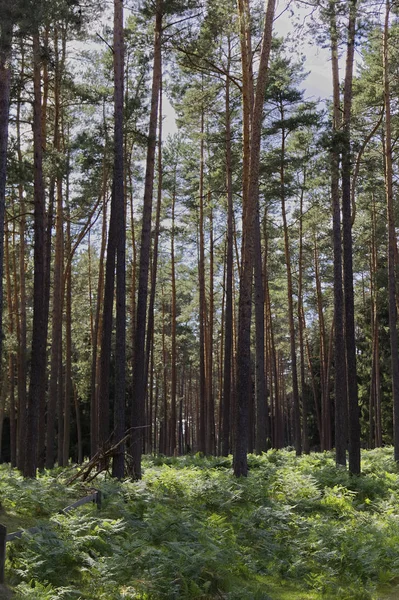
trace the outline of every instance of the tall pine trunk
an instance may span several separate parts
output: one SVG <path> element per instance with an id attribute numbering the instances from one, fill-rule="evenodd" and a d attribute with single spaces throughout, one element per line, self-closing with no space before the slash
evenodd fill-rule
<path id="1" fill-rule="evenodd" d="M 145 345 L 148 285 L 151 241 L 151 224 L 155 164 L 156 136 L 159 98 L 161 82 L 161 49 L 163 0 L 156 0 L 155 28 L 154 37 L 154 54 L 150 117 L 144 190 L 142 229 L 141 235 L 139 273 L 134 355 L 133 384 L 131 453 L 132 457 L 132 476 L 136 479 L 141 479 L 141 457 L 142 453 L 145 404 Z"/>
<path id="2" fill-rule="evenodd" d="M 44 299 L 45 293 L 45 201 L 43 173 L 43 159 L 41 103 L 40 40 L 38 30 L 33 35 L 34 81 L 34 104 L 33 125 L 34 147 L 34 274 L 31 370 L 27 415 L 26 442 L 26 453 L 23 473 L 25 477 L 35 477 L 36 473 L 39 432 L 39 411 L 45 388 L 46 352 L 46 312 Z"/>
<path id="3" fill-rule="evenodd" d="M 221 451 L 222 455 L 227 456 L 231 448 L 230 430 L 231 426 L 232 392 L 232 373 L 233 351 L 233 195 L 232 172 L 231 127 L 230 84 L 228 75 L 226 81 L 225 101 L 226 171 L 227 203 L 227 236 L 226 259 L 226 293 L 224 337 L 223 391 L 222 402 L 222 430 Z M 229 42 L 229 54 L 230 52 L 230 40 Z"/>
<path id="4" fill-rule="evenodd" d="M 285 152 L 286 134 L 283 126 L 282 133 L 280 174 L 280 195 L 283 224 L 285 257 L 287 280 L 288 316 L 289 322 L 290 344 L 290 350 L 292 381 L 293 412 L 294 432 L 294 442 L 297 455 L 301 455 L 302 449 L 299 397 L 297 365 L 295 325 L 294 318 L 293 287 L 292 279 L 291 258 L 290 244 L 286 212 L 285 183 L 285 165 L 286 159 Z M 281 122 L 284 123 L 284 113 L 282 105 L 281 108 Z"/>
<path id="5" fill-rule="evenodd" d="M 265 13 L 265 19 L 256 90 L 253 107 L 250 102 L 250 89 L 246 89 L 245 81 L 243 81 L 243 99 L 244 111 L 251 115 L 251 133 L 250 156 L 244 154 L 244 162 L 249 159 L 247 198 L 247 206 L 243 205 L 243 231 L 238 326 L 237 384 L 237 407 L 235 427 L 234 464 L 234 474 L 238 477 L 247 475 L 248 417 L 251 389 L 251 321 L 253 258 L 253 246 L 254 220 L 257 216 L 257 207 L 259 191 L 260 146 L 261 138 L 264 96 L 268 74 L 269 59 L 271 48 L 275 0 L 268 0 Z M 248 55 L 249 45 L 241 33 L 242 56 Z M 239 1 L 240 19 L 244 20 L 244 12 Z M 243 75 L 245 70 L 245 65 L 243 61 Z"/>
<path id="6" fill-rule="evenodd" d="M 116 330 L 115 353 L 115 387 L 114 410 L 114 444 L 119 444 L 113 459 L 112 472 L 113 477 L 120 479 L 124 477 L 124 446 L 121 442 L 125 434 L 126 371 L 126 257 L 125 253 L 126 243 L 126 229 L 124 183 L 124 154 L 123 131 L 124 56 L 123 0 L 114 0 L 114 175 L 114 182 L 113 186 L 115 215 L 116 281 Z"/>
<path id="7" fill-rule="evenodd" d="M 330 154 L 331 168 L 331 190 L 333 225 L 334 273 L 334 361 L 335 371 L 334 384 L 335 406 L 335 435 L 336 463 L 340 465 L 346 465 L 346 453 L 348 441 L 348 416 L 344 327 L 344 303 L 342 273 L 341 219 L 339 189 L 339 162 L 340 152 L 337 137 L 337 133 L 341 126 L 340 90 L 338 54 L 338 35 L 335 8 L 335 4 L 333 0 L 330 4 L 330 26 L 333 92 L 333 141 Z"/>
<path id="8" fill-rule="evenodd" d="M 342 172 L 342 220 L 343 242 L 343 268 L 345 311 L 345 335 L 347 370 L 349 439 L 349 469 L 352 474 L 360 474 L 360 420 L 358 398 L 356 359 L 355 319 L 354 308 L 353 254 L 351 201 L 351 149 L 350 145 L 351 137 L 350 129 L 352 106 L 352 93 L 357 5 L 357 0 L 350 0 L 345 80 L 344 85 L 343 114 Z"/>
<path id="9" fill-rule="evenodd" d="M 384 89 L 385 124 L 384 136 L 385 140 L 384 148 L 385 168 L 385 185 L 387 209 L 388 233 L 388 286 L 389 308 L 389 322 L 391 357 L 391 368 L 393 403 L 394 431 L 394 455 L 395 461 L 399 462 L 399 358 L 397 324 L 396 288 L 395 265 L 395 254 L 396 238 L 393 193 L 392 137 L 391 128 L 391 110 L 389 68 L 389 24 L 390 4 L 387 0 L 385 18 L 383 38 L 383 67 Z"/>
<path id="10" fill-rule="evenodd" d="M 7 168 L 8 123 L 9 119 L 10 89 L 11 70 L 10 65 L 12 34 L 12 29 L 11 14 L 7 15 L 8 10 L 2 6 L 2 12 L 0 26 L 0 367 L 2 362 L 3 338 L 3 284 L 4 232 L 5 200 Z"/>

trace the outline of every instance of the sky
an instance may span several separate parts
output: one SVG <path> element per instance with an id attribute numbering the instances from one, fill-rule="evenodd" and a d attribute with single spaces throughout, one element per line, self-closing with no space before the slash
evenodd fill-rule
<path id="1" fill-rule="evenodd" d="M 296 48 L 299 54 L 304 54 L 306 58 L 305 71 L 310 71 L 304 83 L 304 87 L 306 90 L 306 95 L 316 98 L 326 98 L 332 95 L 332 88 L 331 65 L 329 59 L 329 50 L 317 47 L 315 44 L 311 44 L 305 33 L 300 39 Z M 286 36 L 292 33 L 293 29 L 293 25 L 292 18 L 288 10 L 284 10 L 286 2 L 281 0 L 277 5 L 276 14 L 277 16 L 274 27 L 274 33 L 280 36 Z M 295 19 L 301 22 L 306 22 L 309 10 L 305 8 L 301 9 L 295 8 Z"/>

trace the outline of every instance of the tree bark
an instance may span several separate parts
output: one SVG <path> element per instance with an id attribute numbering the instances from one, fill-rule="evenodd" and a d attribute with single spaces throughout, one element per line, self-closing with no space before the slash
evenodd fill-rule
<path id="1" fill-rule="evenodd" d="M 214 243 L 213 220 L 213 212 L 211 196 L 211 192 L 208 190 L 209 231 L 209 306 L 207 312 L 208 316 L 207 349 L 207 452 L 213 456 L 215 453 L 215 414 L 214 387 L 213 383 L 214 353 Z"/>
<path id="2" fill-rule="evenodd" d="M 27 415 L 26 452 L 23 474 L 26 477 L 35 477 L 36 473 L 39 430 L 39 412 L 41 400 L 44 396 L 46 361 L 46 333 L 47 329 L 45 319 L 46 312 L 44 299 L 45 295 L 45 247 L 44 243 L 45 203 L 43 172 L 43 165 L 41 103 L 40 45 L 39 33 L 36 31 L 33 36 L 34 72 L 34 106 L 33 125 L 34 147 L 34 277 L 31 370 Z"/>
<path id="3" fill-rule="evenodd" d="M 124 444 L 119 443 L 125 436 L 126 369 L 126 232 L 125 202 L 124 187 L 124 151 L 123 128 L 124 62 L 124 39 L 123 16 L 123 0 L 114 0 L 114 157 L 114 197 L 116 218 L 115 222 L 116 246 L 116 330 L 115 353 L 115 388 L 114 411 L 114 429 L 113 444 L 120 444 L 113 458 L 112 471 L 112 476 L 122 480 L 124 474 Z"/>
<path id="4" fill-rule="evenodd" d="M 302 441 L 304 453 L 308 455 L 310 451 L 309 444 L 308 421 L 308 401 L 305 377 L 304 339 L 303 298 L 303 221 L 304 215 L 303 210 L 304 198 L 304 194 L 306 182 L 306 168 L 304 169 L 303 182 L 300 198 L 299 242 L 298 277 L 298 304 L 297 308 L 298 322 L 298 331 L 300 358 L 300 375 L 301 389 L 302 413 Z"/>
<path id="5" fill-rule="evenodd" d="M 357 0 L 350 0 L 345 80 L 344 85 L 343 114 L 342 174 L 342 220 L 343 242 L 343 268 L 345 311 L 345 332 L 347 371 L 348 399 L 349 449 L 349 471 L 353 474 L 360 474 L 360 427 L 357 380 L 354 304 L 353 263 L 352 223 L 351 208 L 351 162 L 350 131 L 352 104 L 352 92 L 355 39 L 355 32 L 357 8 Z"/>
<path id="6" fill-rule="evenodd" d="M 342 254 L 340 202 L 339 193 L 339 163 L 340 151 L 336 137 L 341 125 L 340 91 L 338 53 L 338 36 L 335 8 L 333 0 L 330 4 L 330 26 L 333 91 L 333 142 L 330 154 L 331 168 L 331 190 L 333 225 L 334 273 L 334 356 L 335 373 L 334 384 L 335 406 L 335 437 L 336 459 L 337 465 L 346 465 L 346 455 L 348 440 L 348 416 L 344 327 L 344 302 L 342 276 Z"/>
<path id="7" fill-rule="evenodd" d="M 390 3 L 386 0 L 386 6 L 385 19 L 383 37 L 383 68 L 384 90 L 385 126 L 384 130 L 385 186 L 387 209 L 388 233 L 388 287 L 389 309 L 389 322 L 391 357 L 391 370 L 393 399 L 394 439 L 394 461 L 399 462 L 399 357 L 397 324 L 395 257 L 396 238 L 393 193 L 392 137 L 391 128 L 391 102 L 390 97 L 389 64 L 389 25 Z"/>
<path id="8" fill-rule="evenodd" d="M 146 342 L 146 354 L 145 358 L 146 362 L 145 371 L 145 387 L 147 399 L 149 395 L 148 390 L 148 378 L 150 361 L 151 349 L 153 345 L 154 333 L 154 328 L 155 304 L 157 281 L 159 250 L 159 241 L 162 201 L 163 172 L 162 155 L 162 70 L 159 93 L 159 106 L 158 129 L 158 146 L 157 169 L 158 173 L 157 190 L 157 197 L 155 221 L 151 280 L 150 295 L 148 309 L 148 320 Z M 149 426 L 148 412 L 147 410 L 146 421 Z"/>
<path id="9" fill-rule="evenodd" d="M 203 107 L 201 112 L 200 147 L 200 169 L 199 192 L 199 218 L 198 229 L 199 245 L 198 268 L 199 306 L 199 333 L 200 353 L 199 377 L 200 411 L 199 434 L 199 450 L 205 454 L 207 453 L 206 440 L 207 408 L 207 389 L 206 366 L 206 342 L 205 338 L 206 326 L 205 327 L 206 313 L 205 282 L 205 252 L 204 229 L 204 129 L 204 111 Z"/>
<path id="10" fill-rule="evenodd" d="M 155 28 L 154 37 L 154 55 L 150 118 L 148 140 L 144 194 L 139 273 L 134 357 L 135 361 L 133 373 L 132 434 L 131 440 L 132 466 L 132 476 L 136 479 L 141 479 L 141 457 L 142 453 L 145 399 L 145 345 L 147 302 L 151 239 L 151 221 L 155 160 L 156 138 L 159 96 L 161 83 L 161 42 L 162 34 L 163 0 L 156 0 Z"/>
<path id="11" fill-rule="evenodd" d="M 54 262 L 52 316 L 52 329 L 51 358 L 49 394 L 47 415 L 46 469 L 54 468 L 55 456 L 55 423 L 56 411 L 58 411 L 58 463 L 62 462 L 63 432 L 63 420 L 62 389 L 60 374 L 63 369 L 59 367 L 62 362 L 62 330 L 63 296 L 62 276 L 63 272 L 63 248 L 64 244 L 63 223 L 63 205 L 62 178 L 57 174 L 56 189 L 55 247 Z M 60 79 L 62 75 L 60 67 L 58 43 L 58 32 L 55 28 L 54 37 L 56 64 L 54 87 L 54 105 L 55 109 L 54 128 L 54 148 L 59 154 L 61 150 L 60 137 Z"/>
<path id="12" fill-rule="evenodd" d="M 26 245 L 25 239 L 26 217 L 25 192 L 21 181 L 18 186 L 18 196 L 20 208 L 19 233 L 19 306 L 18 311 L 19 315 L 18 324 L 18 358 L 17 362 L 18 380 L 18 399 L 17 432 L 17 466 L 22 472 L 25 459 L 25 436 L 27 401 L 27 327 L 26 308 L 27 304 L 26 291 L 25 261 Z M 21 145 L 21 120 L 22 86 L 20 86 L 18 92 L 16 124 L 17 138 L 17 151 L 19 168 L 22 168 L 23 160 Z M 24 48 L 21 43 L 21 78 L 23 79 L 25 69 Z"/>
<path id="13" fill-rule="evenodd" d="M 235 477 L 247 476 L 248 418 L 248 410 L 250 401 L 251 367 L 251 342 L 250 338 L 251 320 L 253 257 L 253 242 L 254 220 L 257 216 L 256 210 L 259 192 L 259 177 L 260 149 L 264 96 L 268 74 L 268 66 L 272 40 L 272 33 L 275 4 L 275 0 L 268 0 L 265 15 L 265 19 L 255 98 L 252 112 L 249 101 L 250 95 L 250 88 L 246 89 L 245 81 L 243 84 L 243 94 L 249 93 L 248 97 L 243 96 L 244 112 L 252 113 L 251 124 L 251 134 L 250 163 L 248 173 L 248 205 L 243 207 L 243 231 L 241 273 L 239 300 L 238 345 L 239 350 L 237 358 L 237 408 L 235 428 L 235 442 L 233 464 Z M 245 38 L 241 34 L 241 44 L 245 46 L 241 53 L 243 57 L 248 51 L 249 44 L 245 42 Z M 239 1 L 240 18 L 243 19 L 243 10 Z M 243 61 L 243 76 L 245 69 L 245 65 Z"/>
<path id="14" fill-rule="evenodd" d="M 11 19 L 11 15 L 7 14 L 8 8 L 1 12 L 3 13 L 0 25 L 0 366 L 2 363 L 3 337 L 4 339 L 3 326 L 3 290 L 4 234 L 5 198 L 7 171 L 8 119 L 9 121 L 10 87 L 11 71 L 10 66 L 12 35 L 13 28 Z"/>
<path id="15" fill-rule="evenodd" d="M 222 404 L 222 433 L 221 452 L 223 456 L 227 456 L 231 450 L 230 429 L 231 425 L 232 391 L 232 371 L 233 349 L 233 195 L 232 172 L 231 127 L 230 86 L 229 77 L 226 77 L 225 90 L 225 104 L 226 168 L 227 208 L 227 223 L 226 272 L 226 295 L 224 337 L 223 391 Z M 229 41 L 229 61 L 230 59 L 230 39 Z M 230 61 L 228 64 L 228 72 L 229 70 Z"/>
<path id="16" fill-rule="evenodd" d="M 177 410 L 176 406 L 177 386 L 177 317 L 176 294 L 176 280 L 175 257 L 175 214 L 176 192 L 174 188 L 172 199 L 172 219 L 171 242 L 171 408 L 170 431 L 170 449 L 172 456 L 176 448 L 176 432 Z"/>
<path id="17" fill-rule="evenodd" d="M 295 326 L 294 319 L 293 291 L 290 246 L 286 211 L 285 188 L 285 150 L 286 134 L 283 126 L 282 133 L 280 175 L 280 194 L 282 213 L 284 236 L 284 244 L 287 280 L 288 316 L 289 321 L 290 343 L 290 354 L 291 362 L 292 384 L 293 408 L 294 430 L 294 441 L 296 454 L 300 455 L 302 451 L 299 398 L 297 366 Z M 281 122 L 284 122 L 284 114 L 283 107 L 281 104 Z"/>

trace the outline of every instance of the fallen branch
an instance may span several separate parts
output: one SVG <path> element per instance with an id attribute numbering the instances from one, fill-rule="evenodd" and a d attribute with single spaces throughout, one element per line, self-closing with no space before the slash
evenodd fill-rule
<path id="1" fill-rule="evenodd" d="M 91 481 L 101 473 L 108 469 L 109 460 L 116 454 L 116 450 L 130 438 L 130 429 L 125 436 L 125 437 L 110 447 L 107 447 L 109 442 L 107 441 L 105 445 L 76 473 L 71 478 L 67 480 L 66 485 L 69 485 L 79 479 L 89 482 Z M 90 474 L 97 467 L 97 471 L 89 478 Z"/>

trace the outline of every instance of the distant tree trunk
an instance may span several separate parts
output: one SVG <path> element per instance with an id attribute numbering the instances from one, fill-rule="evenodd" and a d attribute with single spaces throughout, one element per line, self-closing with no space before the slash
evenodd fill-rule
<path id="1" fill-rule="evenodd" d="M 74 401 L 75 407 L 76 423 L 77 431 L 78 459 L 78 464 L 81 464 L 83 461 L 82 437 L 81 419 L 80 415 L 79 400 L 76 385 L 73 386 Z"/>
<path id="2" fill-rule="evenodd" d="M 11 19 L 11 15 L 6 15 L 7 8 L 3 8 L 0 26 L 0 367 L 2 362 L 3 336 L 3 274 L 4 252 L 4 228 L 5 206 L 5 194 L 6 188 L 7 166 L 8 126 L 9 118 L 10 90 L 10 83 L 11 73 L 10 66 L 12 35 L 12 24 Z"/>
<path id="3" fill-rule="evenodd" d="M 11 348 L 8 352 L 8 377 L 3 377 L 2 388 L 0 392 L 3 400 L 3 418 L 4 416 L 4 401 L 6 396 L 5 389 L 7 389 L 9 400 L 10 436 L 11 463 L 15 466 L 16 458 L 16 425 L 15 421 L 16 417 L 15 404 L 15 376 L 16 358 L 15 353 Z M 9 234 L 7 221 L 4 222 L 4 251 L 5 275 L 7 299 L 8 325 L 8 333 L 11 340 L 15 332 L 16 307 L 12 286 L 11 277 L 11 263 Z M 15 257 L 15 243 L 13 246 L 13 254 Z M 14 243 L 15 241 L 15 221 L 14 223 Z M 17 285 L 15 280 L 14 285 Z"/>
<path id="4" fill-rule="evenodd" d="M 136 299 L 137 277 L 137 256 L 136 235 L 134 217 L 134 194 L 131 169 L 126 169 L 128 172 L 130 192 L 129 205 L 130 205 L 131 237 L 132 260 L 131 271 L 131 287 L 130 300 L 131 322 L 131 336 L 132 358 L 132 368 L 134 364 L 135 332 L 136 330 Z M 129 415 L 131 414 L 132 408 L 132 399 L 130 393 L 129 404 Z"/>
<path id="5" fill-rule="evenodd" d="M 230 84 L 229 77 L 226 77 L 225 107 L 226 165 L 227 209 L 227 235 L 226 258 L 226 299 L 224 333 L 224 356 L 223 379 L 222 416 L 222 433 L 221 452 L 223 456 L 227 456 L 231 450 L 230 430 L 231 426 L 232 392 L 232 370 L 233 348 L 233 195 L 232 172 L 231 127 Z M 229 62 L 230 60 L 230 39 L 229 41 Z"/>
<path id="6" fill-rule="evenodd" d="M 382 447 L 381 385 L 380 374 L 379 330 L 378 305 L 378 288 L 376 280 L 377 276 L 378 258 L 377 243 L 375 198 L 373 194 L 372 209 L 372 233 L 370 269 L 371 290 L 370 294 L 372 303 L 371 310 L 372 346 L 372 371 L 370 397 L 370 417 L 373 421 L 370 425 L 370 434 L 373 426 L 374 428 L 374 439 L 372 434 L 370 442 L 373 440 L 376 447 Z"/>
<path id="7" fill-rule="evenodd" d="M 158 141 L 158 146 L 157 169 L 158 173 L 156 213 L 155 218 L 153 250 L 150 295 L 148 307 L 148 321 L 146 341 L 146 349 L 145 384 L 146 396 L 149 397 L 148 384 L 148 378 L 150 361 L 151 349 L 153 347 L 154 331 L 155 304 L 157 281 L 159 250 L 159 240 L 161 216 L 162 200 L 163 172 L 162 155 L 162 71 L 159 93 Z M 148 426 L 150 423 L 148 412 L 147 410 L 146 422 Z"/>
<path id="8" fill-rule="evenodd" d="M 266 268 L 265 287 L 265 299 L 269 337 L 270 370 L 271 374 L 270 381 L 273 382 L 273 390 L 271 390 L 271 397 L 273 397 L 274 418 L 273 429 L 273 443 L 275 448 L 282 448 L 284 444 L 283 435 L 283 425 L 281 408 L 280 403 L 280 383 L 278 375 L 277 353 L 275 347 L 273 322 L 271 308 L 270 293 L 268 276 Z"/>
<path id="9" fill-rule="evenodd" d="M 18 349 L 12 353 L 14 361 L 12 379 L 12 390 L 10 394 L 10 406 L 9 410 L 10 418 L 10 461 L 12 467 L 16 467 L 17 461 L 17 403 L 17 399 L 15 393 L 15 386 L 18 391 L 18 371 L 17 367 L 18 361 Z M 14 283 L 13 288 L 13 305 L 16 337 L 18 341 L 20 334 L 19 301 L 18 268 L 17 262 L 18 256 L 18 249 L 16 240 L 17 224 L 15 220 L 13 222 L 13 233 L 12 237 L 13 241 L 12 264 L 13 278 Z"/>
<path id="10" fill-rule="evenodd" d="M 109 411 L 110 407 L 109 402 L 110 371 L 111 363 L 111 351 L 114 297 L 115 269 L 115 260 L 116 250 L 115 239 L 116 215 L 113 209 L 115 190 L 113 184 L 112 191 L 111 210 L 108 236 L 107 251 L 105 269 L 105 278 L 102 308 L 103 307 L 102 317 L 101 346 L 99 370 L 98 403 L 98 443 L 100 448 L 104 446 L 108 439 L 109 435 Z"/>
<path id="11" fill-rule="evenodd" d="M 166 312 L 163 285 L 162 287 L 162 354 L 163 362 L 162 369 L 163 381 L 162 416 L 161 423 L 159 449 L 160 453 L 167 454 L 168 446 L 168 405 L 167 401 L 168 389 L 167 364 L 166 337 L 166 327 L 165 318 Z"/>
<path id="12" fill-rule="evenodd" d="M 317 391 L 316 386 L 315 376 L 313 367 L 311 351 L 308 336 L 307 337 L 306 322 L 304 313 L 302 310 L 302 318 L 304 330 L 304 335 L 306 343 L 306 348 L 308 367 L 310 374 L 312 385 L 312 389 L 314 401 L 316 420 L 317 427 L 320 441 L 320 445 L 322 445 L 322 421 L 320 411 L 319 400 Z"/>
<path id="13" fill-rule="evenodd" d="M 331 441 L 331 415 L 329 397 L 329 386 L 327 369 L 328 357 L 324 317 L 321 281 L 319 270 L 319 262 L 317 242 L 317 238 L 315 233 L 314 246 L 314 257 L 315 275 L 316 293 L 319 330 L 320 362 L 320 376 L 321 398 L 321 416 L 322 420 L 321 443 L 321 451 L 331 450 L 332 439 Z"/>
<path id="14" fill-rule="evenodd" d="M 119 443 L 125 435 L 126 370 L 126 235 L 124 181 L 124 156 L 123 123 L 124 66 L 124 40 L 123 17 L 123 0 L 114 0 L 114 105 L 114 193 L 116 218 L 115 222 L 116 244 L 116 331 L 115 354 L 115 388 L 114 411 L 114 443 Z M 124 474 L 124 444 L 120 444 L 113 458 L 112 476 L 122 480 Z"/>
<path id="15" fill-rule="evenodd" d="M 298 322 L 298 331 L 300 358 L 300 375 L 301 389 L 302 411 L 302 439 L 303 449 L 306 454 L 310 452 L 309 444 L 308 421 L 308 401 L 305 377 L 304 338 L 303 302 L 303 220 L 304 216 L 303 211 L 305 184 L 306 186 L 306 167 L 304 170 L 304 176 L 300 197 L 299 239 L 298 279 L 298 304 L 297 308 Z"/>
<path id="16" fill-rule="evenodd" d="M 295 326 L 294 318 L 293 290 L 290 245 L 286 211 L 285 174 L 285 166 L 286 158 L 285 154 L 286 134 L 284 126 L 282 130 L 281 155 L 280 172 L 280 194 L 282 213 L 284 236 L 285 261 L 286 265 L 287 281 L 288 312 L 290 339 L 290 351 L 292 379 L 293 413 L 294 425 L 294 442 L 297 455 L 301 455 L 302 449 L 299 398 L 297 366 Z M 284 111 L 281 103 L 281 122 L 284 123 Z"/>
<path id="17" fill-rule="evenodd" d="M 214 266 L 214 243 L 213 220 L 213 211 L 211 203 L 211 192 L 208 191 L 209 230 L 210 231 L 209 246 L 209 306 L 207 312 L 208 316 L 207 349 L 207 452 L 213 456 L 216 450 L 215 445 L 215 411 L 213 378 L 214 358 Z"/>
<path id="18" fill-rule="evenodd" d="M 205 281 L 205 252 L 204 229 L 204 127 L 204 111 L 203 108 L 201 113 L 200 146 L 200 169 L 199 192 L 199 219 L 198 228 L 199 246 L 198 269 L 199 307 L 199 341 L 200 347 L 199 358 L 200 362 L 199 369 L 200 418 L 199 427 L 199 450 L 205 454 L 207 450 L 206 445 L 207 402 L 206 401 L 207 382 L 206 377 L 206 355 L 205 348 L 206 344 L 205 337 L 206 328 L 205 324 L 206 314 Z"/>
<path id="19" fill-rule="evenodd" d="M 50 308 L 51 268 L 52 240 L 55 200 L 55 177 L 50 178 L 50 186 L 48 194 L 48 209 L 45 213 L 45 231 L 44 254 L 44 292 L 42 301 L 44 306 L 44 331 L 45 345 L 47 346 L 48 327 Z M 42 470 L 45 465 L 45 445 L 46 429 L 44 425 L 45 421 L 46 413 L 47 367 L 47 350 L 45 350 L 45 365 L 44 370 L 43 393 L 40 401 L 39 416 L 39 422 L 44 426 L 39 427 L 38 446 L 38 468 Z M 45 96 L 43 97 L 42 118 L 42 131 L 45 136 L 46 128 L 47 116 L 44 110 L 45 103 L 44 102 Z M 43 93 L 48 94 L 48 81 L 44 79 L 43 84 Z M 46 140 L 43 139 L 43 152 L 46 148 Z"/>
<path id="20" fill-rule="evenodd" d="M 350 0 L 345 80 L 344 87 L 343 114 L 343 131 L 344 135 L 342 147 L 342 217 L 343 239 L 343 268 L 345 307 L 345 334 L 347 369 L 349 432 L 349 469 L 352 474 L 360 474 L 360 425 L 357 382 L 354 302 L 353 263 L 352 223 L 351 206 L 351 163 L 350 130 L 352 103 L 352 92 L 355 39 L 356 16 L 357 12 L 357 0 Z"/>
<path id="21" fill-rule="evenodd" d="M 162 71 L 161 66 L 161 49 L 163 5 L 163 0 L 156 0 L 153 73 L 149 132 L 148 137 L 146 169 L 144 191 L 143 212 L 139 274 L 134 355 L 132 421 L 132 443 L 131 447 L 132 461 L 132 476 L 136 479 L 141 479 L 141 464 L 145 403 L 145 344 L 147 301 L 151 238 L 151 221 L 155 160 L 156 138 L 158 107 Z"/>
<path id="22" fill-rule="evenodd" d="M 385 117 L 385 129 L 384 133 L 385 141 L 384 153 L 385 161 L 385 184 L 387 208 L 388 232 L 388 286 L 389 308 L 389 322 L 391 357 L 391 368 L 393 403 L 394 431 L 394 461 L 399 462 L 399 359 L 397 325 L 396 287 L 395 266 L 395 252 L 396 238 L 393 193 L 392 139 L 391 128 L 391 110 L 389 68 L 389 22 L 390 4 L 387 0 L 385 18 L 383 44 L 384 97 Z"/>
<path id="23" fill-rule="evenodd" d="M 36 477 L 39 425 L 39 414 L 40 402 L 44 395 L 46 360 L 46 341 L 45 304 L 43 300 L 45 296 L 45 254 L 44 241 L 45 199 L 42 162 L 43 158 L 42 141 L 40 53 L 40 39 L 37 30 L 33 36 L 34 74 L 34 104 L 33 125 L 34 147 L 34 275 L 33 308 L 32 346 L 31 357 L 31 372 L 27 416 L 26 453 L 23 473 L 24 477 Z"/>
<path id="24" fill-rule="evenodd" d="M 17 467 L 22 472 L 25 459 L 25 436 L 26 420 L 27 398 L 27 359 L 26 355 L 27 349 L 27 328 L 26 307 L 27 303 L 26 294 L 25 257 L 26 245 L 25 240 L 26 216 L 25 193 L 21 181 L 18 186 L 18 199 L 20 207 L 19 232 L 19 309 L 18 354 L 17 366 L 18 376 L 18 401 L 17 444 Z M 23 159 L 21 145 L 21 98 L 22 90 L 20 86 L 18 93 L 17 111 L 16 122 L 18 164 L 22 169 Z M 24 57 L 23 46 L 21 46 L 21 77 L 24 78 Z"/>
<path id="25" fill-rule="evenodd" d="M 102 321 L 104 286 L 104 261 L 107 237 L 107 206 L 106 195 L 107 177 L 105 169 L 105 164 L 104 167 L 102 196 L 103 202 L 102 215 L 102 226 L 101 245 L 99 261 L 99 268 L 97 290 L 97 299 L 94 323 L 91 369 L 91 391 L 90 414 L 90 426 L 91 456 L 93 457 L 97 452 L 99 448 L 99 396 L 100 388 L 99 384 L 100 376 L 100 362 L 99 351 L 102 338 Z M 105 162 L 105 156 L 103 162 Z"/>
<path id="26" fill-rule="evenodd" d="M 72 269 L 70 263 L 67 267 L 66 274 L 65 307 L 66 307 L 65 316 L 65 382 L 64 405 L 64 425 L 63 448 L 63 462 L 64 466 L 68 464 L 70 451 L 70 434 L 71 404 L 73 391 L 72 374 Z M 72 253 L 71 241 L 71 227 L 69 209 L 67 205 L 66 224 L 66 252 L 68 256 Z M 67 182 L 67 192 L 66 194 L 67 202 L 69 202 L 69 191 Z"/>
<path id="27" fill-rule="evenodd" d="M 264 312 L 265 298 L 263 276 L 262 253 L 260 230 L 259 205 L 259 197 L 256 209 L 257 215 L 254 221 L 254 284 L 255 316 L 255 343 L 256 347 L 255 364 L 256 400 L 256 425 L 255 448 L 258 455 L 267 450 L 267 416 L 268 412 L 266 386 L 265 369 L 265 317 Z"/>
<path id="28" fill-rule="evenodd" d="M 177 328 L 176 285 L 175 252 L 175 214 L 176 192 L 174 188 L 172 199 L 172 218 L 171 241 L 171 408 L 170 431 L 170 448 L 172 455 L 176 447 L 176 431 L 177 411 L 176 407 L 177 385 Z"/>

